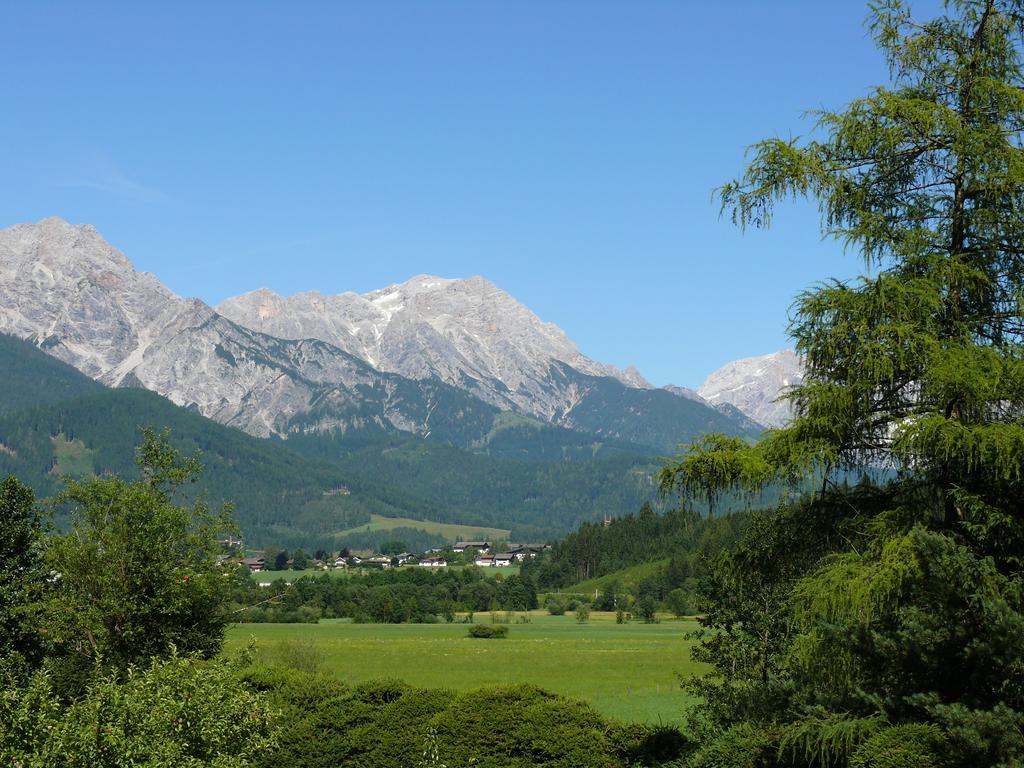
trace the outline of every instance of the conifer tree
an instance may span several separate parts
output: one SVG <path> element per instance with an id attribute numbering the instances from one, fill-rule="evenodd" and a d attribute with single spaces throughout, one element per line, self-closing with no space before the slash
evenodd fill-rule
<path id="1" fill-rule="evenodd" d="M 804 383 L 788 392 L 795 418 L 754 444 L 710 435 L 662 470 L 662 488 L 705 499 L 736 488 L 756 494 L 769 484 L 789 483 L 793 491 L 778 509 L 758 516 L 742 545 L 717 560 L 708 584 L 710 633 L 697 653 L 720 673 L 699 687 L 707 702 L 701 713 L 711 741 L 693 758 L 693 765 L 730 765 L 728 755 L 745 755 L 743 765 L 1019 765 L 1024 759 L 1024 337 L 1024 76 L 1020 59 L 1024 13 L 1021 0 L 948 0 L 944 16 L 921 23 L 900 0 L 872 3 L 868 26 L 891 68 L 892 82 L 836 111 L 821 111 L 811 138 L 759 142 L 743 175 L 719 190 L 723 209 L 739 227 L 767 227 L 777 201 L 805 197 L 819 206 L 823 231 L 862 259 L 869 274 L 855 281 L 828 281 L 797 297 L 789 329 L 806 367 Z"/>

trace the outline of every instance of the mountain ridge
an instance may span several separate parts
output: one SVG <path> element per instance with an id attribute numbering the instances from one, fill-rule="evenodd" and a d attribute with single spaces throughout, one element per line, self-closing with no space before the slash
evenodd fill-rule
<path id="1" fill-rule="evenodd" d="M 751 436 L 757 432 L 749 422 L 690 399 L 659 394 L 634 371 L 622 371 L 582 356 L 561 329 L 546 322 L 481 276 L 460 280 L 422 276 L 363 295 L 307 292 L 285 299 L 265 290 L 218 306 L 248 324 L 241 324 L 199 300 L 177 296 L 152 275 L 135 270 L 129 259 L 87 225 L 74 225 L 53 216 L 36 224 L 20 224 L 0 231 L 0 330 L 28 340 L 108 386 L 142 386 L 218 421 L 262 437 L 310 431 L 400 431 L 467 447 L 489 433 L 499 413 L 513 410 L 551 425 L 590 433 L 601 439 L 626 440 L 660 452 L 710 429 Z"/>
<path id="2" fill-rule="evenodd" d="M 315 338 L 333 344 L 381 370 L 419 379 L 433 376 L 466 389 L 484 401 L 503 409 L 511 408 L 548 420 L 565 407 L 570 395 L 551 387 L 550 364 L 565 363 L 587 375 L 609 376 L 635 388 L 652 388 L 634 369 L 621 370 L 583 356 L 561 328 L 538 318 L 532 311 L 482 276 L 458 279 L 419 274 L 411 279 L 363 294 L 348 292 L 328 296 L 312 289 L 285 297 L 265 288 L 227 299 L 216 306 L 218 312 L 243 326 L 285 339 Z"/>
<path id="3" fill-rule="evenodd" d="M 714 407 L 726 405 L 734 407 L 758 423 L 772 427 L 783 427 L 791 419 L 792 411 L 789 402 L 779 397 L 790 387 L 801 384 L 803 377 L 803 365 L 797 354 L 791 349 L 784 349 L 773 353 L 734 360 L 711 373 L 697 391 L 698 395 Z"/>

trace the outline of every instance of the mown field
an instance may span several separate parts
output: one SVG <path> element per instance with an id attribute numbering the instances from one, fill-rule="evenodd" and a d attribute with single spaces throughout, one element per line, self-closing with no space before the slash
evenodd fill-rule
<path id="1" fill-rule="evenodd" d="M 511 533 L 509 529 L 503 529 L 460 524 L 425 521 L 399 517 L 387 517 L 372 513 L 370 522 L 365 524 L 334 533 L 335 537 L 340 538 L 357 533 L 384 530 L 393 530 L 397 528 L 413 528 L 441 536 L 451 542 L 462 540 L 472 541 L 487 540 L 508 540 Z"/>
<path id="2" fill-rule="evenodd" d="M 527 682 L 589 702 L 598 711 L 621 720 L 655 723 L 677 723 L 689 698 L 677 687 L 678 676 L 702 673 L 703 667 L 689 660 L 690 643 L 683 635 L 697 626 L 693 621 L 666 620 L 659 624 L 615 624 L 614 614 L 594 612 L 589 623 L 577 624 L 573 616 L 551 616 L 535 610 L 528 624 L 510 624 L 507 639 L 483 640 L 468 638 L 466 624 L 359 624 L 327 619 L 318 624 L 240 624 L 229 629 L 227 649 L 238 648 L 255 638 L 259 656 L 305 667 L 315 666 L 350 683 L 383 678 L 398 678 L 418 686 L 465 690 L 487 686 Z M 490 622 L 490 615 L 477 614 L 477 622 Z"/>

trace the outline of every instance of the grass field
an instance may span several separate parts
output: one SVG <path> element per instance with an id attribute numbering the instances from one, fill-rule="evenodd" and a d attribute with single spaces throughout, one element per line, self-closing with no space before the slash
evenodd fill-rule
<path id="1" fill-rule="evenodd" d="M 468 639 L 466 624 L 402 625 L 356 624 L 340 621 L 323 621 L 318 625 L 286 624 L 241 624 L 229 629 L 227 647 L 236 649 L 255 637 L 258 652 L 268 659 L 313 658 L 318 668 L 351 683 L 380 678 L 398 678 L 418 686 L 465 690 L 484 686 L 530 682 L 550 690 L 587 701 L 600 712 L 623 720 L 664 724 L 678 722 L 689 699 L 677 686 L 677 676 L 703 672 L 703 667 L 691 661 L 685 633 L 696 627 L 692 621 L 665 621 L 660 624 L 616 624 L 613 614 L 593 613 L 590 623 L 578 625 L 573 616 L 553 616 L 533 611 L 530 624 L 511 624 L 506 640 Z M 490 621 L 490 615 L 477 614 L 477 621 Z"/>
<path id="2" fill-rule="evenodd" d="M 334 536 L 339 537 L 358 533 L 401 528 L 412 528 L 422 530 L 428 533 L 439 535 L 452 542 L 463 540 L 490 540 L 499 539 L 507 541 L 511 533 L 509 529 L 501 529 L 459 524 L 424 521 L 397 517 L 389 517 L 373 514 L 369 523 L 338 532 Z"/>

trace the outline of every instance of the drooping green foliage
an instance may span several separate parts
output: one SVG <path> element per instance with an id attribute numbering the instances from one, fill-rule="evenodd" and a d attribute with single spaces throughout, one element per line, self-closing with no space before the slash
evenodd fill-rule
<path id="1" fill-rule="evenodd" d="M 736 549 L 713 564 L 706 586 L 709 632 L 698 654 L 716 666 L 719 678 L 695 685 L 707 702 L 697 716 L 713 743 L 768 741 L 779 764 L 799 766 L 892 765 L 1013 765 L 1024 759 L 1024 577 L 1024 482 L 1024 246 L 1024 73 L 1020 67 L 1024 6 L 1017 0 L 950 0 L 942 17 L 918 21 L 901 0 L 872 4 L 869 27 L 891 68 L 893 81 L 837 111 L 821 111 L 810 139 L 769 140 L 754 146 L 746 173 L 720 190 L 723 208 L 739 226 L 767 226 L 777 201 L 802 196 L 818 203 L 824 235 L 838 239 L 863 259 L 869 273 L 855 281 L 825 283 L 798 296 L 789 328 L 806 368 L 804 383 L 786 393 L 794 408 L 793 422 L 751 445 L 723 437 L 706 438 L 662 471 L 661 486 L 690 498 L 714 498 L 727 489 L 754 493 L 769 483 L 788 483 L 793 491 L 777 511 L 761 515 Z"/>

